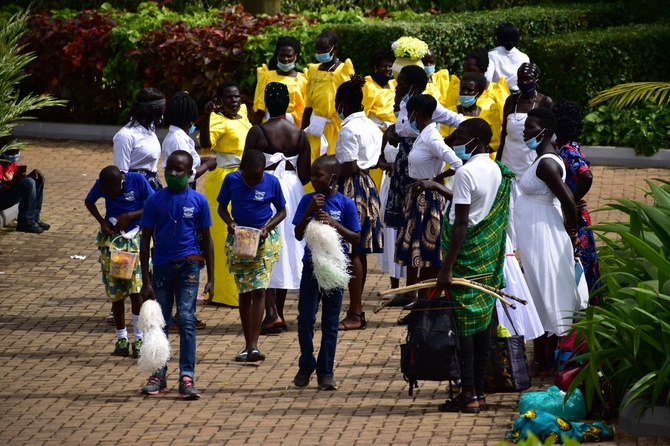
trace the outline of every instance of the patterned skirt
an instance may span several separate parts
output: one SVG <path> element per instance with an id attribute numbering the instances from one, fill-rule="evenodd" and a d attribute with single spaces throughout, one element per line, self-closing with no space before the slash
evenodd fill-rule
<path id="1" fill-rule="evenodd" d="M 102 281 L 105 286 L 107 295 L 112 302 L 122 301 L 131 294 L 139 294 L 142 286 L 142 281 L 141 266 L 138 258 L 135 265 L 131 279 L 127 280 L 118 279 L 110 276 L 111 256 L 111 246 L 115 249 L 139 254 L 140 246 L 141 232 L 139 232 L 130 240 L 123 237 L 119 237 L 120 233 L 115 233 L 109 237 L 99 232 L 96 239 L 97 244 L 100 252 L 99 261 L 101 265 L 102 277 Z"/>
<path id="2" fill-rule="evenodd" d="M 381 219 L 381 209 L 379 196 L 373 180 L 368 173 L 360 172 L 344 179 L 340 187 L 344 195 L 353 199 L 357 208 L 361 229 L 361 240 L 359 244 L 352 246 L 351 250 L 352 254 L 356 254 L 379 253 L 383 252 L 383 229 Z"/>
<path id="3" fill-rule="evenodd" d="M 436 192 L 424 192 L 417 196 L 407 193 L 403 208 L 404 225 L 398 231 L 398 236 L 396 242 L 396 263 L 402 266 L 419 267 L 438 267 L 442 265 L 442 257 L 440 236 L 445 206 L 445 198 Z"/>
<path id="4" fill-rule="evenodd" d="M 247 293 L 257 289 L 267 289 L 272 273 L 273 266 L 279 259 L 282 243 L 279 233 L 276 228 L 269 232 L 268 236 L 260 241 L 256 256 L 255 258 L 251 259 L 236 257 L 233 253 L 234 236 L 230 233 L 227 237 L 225 249 L 226 255 L 226 263 L 235 280 L 240 294 Z"/>
<path id="5" fill-rule="evenodd" d="M 391 176 L 389 193 L 384 216 L 384 222 L 387 227 L 399 229 L 404 225 L 405 221 L 403 213 L 403 204 L 410 188 L 408 187 L 415 181 L 409 177 L 408 168 L 408 156 L 416 138 L 410 138 L 402 137 L 399 146 L 399 150 L 394 164 L 393 171 Z"/>

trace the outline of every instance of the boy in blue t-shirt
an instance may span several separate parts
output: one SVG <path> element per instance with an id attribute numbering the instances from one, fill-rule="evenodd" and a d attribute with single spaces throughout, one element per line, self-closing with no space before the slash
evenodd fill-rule
<path id="1" fill-rule="evenodd" d="M 333 376 L 334 360 L 338 335 L 338 328 L 344 288 L 325 293 L 320 290 L 314 274 L 310 248 L 306 246 L 303 260 L 304 264 L 301 281 L 298 308 L 298 335 L 301 352 L 299 363 L 299 370 L 294 379 L 294 384 L 299 387 L 308 386 L 312 373 L 316 370 L 319 388 L 323 390 L 335 390 L 337 386 Z M 340 164 L 334 156 L 322 156 L 314 162 L 311 169 L 311 184 L 316 192 L 305 195 L 300 201 L 293 220 L 296 239 L 302 240 L 309 220 L 315 219 L 333 226 L 343 238 L 343 252 L 348 253 L 347 243 L 356 244 L 360 242 L 360 222 L 356 206 L 352 199 L 338 192 L 335 186 L 340 170 Z M 321 344 L 318 359 L 314 358 L 313 336 L 316 317 L 320 300 L 322 305 Z"/>
<path id="2" fill-rule="evenodd" d="M 146 200 L 153 194 L 153 190 L 144 176 L 138 173 L 123 173 L 115 166 L 108 166 L 101 170 L 99 177 L 85 199 L 86 208 L 100 224 L 100 230 L 96 239 L 100 253 L 99 260 L 101 264 L 102 278 L 108 296 L 112 303 L 112 311 L 116 327 L 117 340 L 113 354 L 117 356 L 126 356 L 130 355 L 128 336 L 125 320 L 125 299 L 130 295 L 134 336 L 135 340 L 132 344 L 132 357 L 138 357 L 143 341 L 143 333 L 138 327 L 138 322 L 141 304 L 140 295 L 142 277 L 139 262 L 134 265 L 131 278 L 127 280 L 116 278 L 110 274 L 111 260 L 111 248 L 139 254 L 140 244 L 140 236 L 139 225 Z M 106 214 L 103 219 L 95 203 L 101 198 L 105 199 Z"/>
<path id="3" fill-rule="evenodd" d="M 228 174 L 224 180 L 217 201 L 219 202 L 218 213 L 229 228 L 226 244 L 227 264 L 238 286 L 239 298 L 239 311 L 246 343 L 245 348 L 234 359 L 238 362 L 255 362 L 265 360 L 265 355 L 258 350 L 258 343 L 265 306 L 265 294 L 272 272 L 273 265 L 278 261 L 281 249 L 281 239 L 276 227 L 286 216 L 285 201 L 279 180 L 273 175 L 265 173 L 265 156 L 260 150 L 244 150 L 239 171 Z M 234 234 L 238 226 L 242 226 L 260 229 L 260 241 L 254 259 L 243 258 L 234 254 Z M 232 201 L 232 218 L 228 210 L 228 205 Z M 271 205 L 277 210 L 274 216 Z"/>
<path id="4" fill-rule="evenodd" d="M 206 264 L 208 279 L 203 292 L 213 294 L 213 250 L 210 232 L 212 223 L 209 205 L 205 197 L 187 186 L 192 169 L 193 159 L 187 151 L 177 150 L 168 157 L 165 172 L 167 187 L 158 191 L 147 201 L 141 222 L 143 228 L 140 254 L 143 282 L 141 294 L 144 299 L 153 298 L 160 304 L 167 328 L 171 323 L 173 306 L 176 301 L 180 339 L 179 369 L 179 398 L 196 399 L 201 396 L 194 383 L 196 340 L 195 311 L 198 292 L 200 270 L 204 259 Z M 168 392 L 166 380 L 167 364 L 151 376 L 141 391 L 145 396 Z M 154 236 L 153 275 L 149 276 L 150 239 Z M 202 237 L 203 259 L 197 240 L 198 231 Z M 169 331 L 165 328 L 166 337 Z"/>

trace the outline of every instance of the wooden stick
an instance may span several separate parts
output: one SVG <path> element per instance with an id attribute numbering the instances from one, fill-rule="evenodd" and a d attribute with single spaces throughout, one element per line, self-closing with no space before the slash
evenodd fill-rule
<path id="1" fill-rule="evenodd" d="M 467 280 L 472 283 L 495 292 L 502 296 L 509 298 L 524 305 L 528 305 L 528 301 L 511 294 L 505 292 L 499 289 L 497 289 L 488 285 L 476 282 L 473 282 L 467 279 L 463 279 L 463 280 Z"/>

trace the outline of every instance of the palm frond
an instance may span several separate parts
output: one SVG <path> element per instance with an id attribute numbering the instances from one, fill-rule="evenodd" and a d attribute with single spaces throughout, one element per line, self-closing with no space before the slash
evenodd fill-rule
<path id="1" fill-rule="evenodd" d="M 608 103 L 617 108 L 623 108 L 634 103 L 644 102 L 650 100 L 659 105 L 670 104 L 670 82 L 636 82 L 632 83 L 621 84 L 606 90 L 602 91 L 588 102 L 590 107 L 604 103 Z"/>

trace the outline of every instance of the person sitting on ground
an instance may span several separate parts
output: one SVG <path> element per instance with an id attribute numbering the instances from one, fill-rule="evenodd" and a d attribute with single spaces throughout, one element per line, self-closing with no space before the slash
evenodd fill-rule
<path id="1" fill-rule="evenodd" d="M 279 259 L 282 244 L 280 235 L 276 227 L 286 216 L 286 203 L 278 177 L 265 173 L 265 156 L 260 150 L 250 149 L 243 152 L 239 171 L 231 173 L 225 178 L 218 197 L 218 213 L 228 228 L 228 236 L 226 242 L 226 263 L 237 284 L 239 296 L 239 310 L 246 346 L 235 358 L 235 362 L 253 362 L 262 361 L 267 357 L 258 350 L 258 343 L 265 306 L 265 296 L 274 265 Z M 247 228 L 254 228 L 260 230 L 260 240 L 254 257 L 243 255 L 235 251 L 236 237 L 252 238 Z M 232 218 L 228 208 L 229 202 L 232 204 Z M 273 216 L 272 205 L 276 211 Z"/>
<path id="2" fill-rule="evenodd" d="M 19 166 L 18 162 L 21 152 L 20 148 L 13 148 L 9 145 L 14 142 L 14 138 L 5 135 L 0 141 L 0 210 L 7 209 L 19 203 L 19 210 L 16 231 L 31 233 L 41 233 L 49 229 L 50 225 L 41 221 L 40 217 L 43 200 L 44 176 L 39 170 L 35 169 L 26 174 L 26 166 Z"/>
<path id="3" fill-rule="evenodd" d="M 154 192 L 146 178 L 140 173 L 128 172 L 124 173 L 115 166 L 107 166 L 100 172 L 99 177 L 85 199 L 85 206 L 101 226 L 96 241 L 100 253 L 99 260 L 102 272 L 102 279 L 107 295 L 112 303 L 112 311 L 116 327 L 117 340 L 113 354 L 117 356 L 126 356 L 130 355 L 128 336 L 125 320 L 125 299 L 130 297 L 133 326 L 135 340 L 132 344 L 132 357 L 138 357 L 143 341 L 143 333 L 138 325 L 141 304 L 140 293 L 142 282 L 142 276 L 139 262 L 136 263 L 128 279 L 120 279 L 115 272 L 117 266 L 112 264 L 111 250 L 120 250 L 137 254 L 140 250 L 140 221 L 146 201 Z M 100 198 L 104 198 L 106 213 L 104 219 L 95 204 Z"/>
<path id="4" fill-rule="evenodd" d="M 309 384 L 312 373 L 316 371 L 319 388 L 323 390 L 336 390 L 337 386 L 333 373 L 338 334 L 338 324 L 344 290 L 343 288 L 332 290 L 328 293 L 321 290 L 314 274 L 314 266 L 311 260 L 311 250 L 306 246 L 305 251 L 298 306 L 298 338 L 301 352 L 299 362 L 299 369 L 293 380 L 295 386 L 302 388 Z M 318 157 L 311 167 L 311 182 L 315 192 L 304 195 L 292 220 L 295 225 L 295 235 L 298 240 L 303 240 L 308 223 L 313 219 L 333 226 L 343 238 L 342 249 L 346 254 L 349 250 L 348 244 L 357 245 L 360 241 L 360 222 L 355 203 L 349 198 L 338 192 L 336 187 L 340 170 L 340 164 L 334 156 Z M 313 341 L 316 316 L 320 302 L 322 309 L 321 329 L 322 333 L 318 359 L 315 359 Z"/>
<path id="5" fill-rule="evenodd" d="M 515 47 L 519 40 L 519 31 L 517 27 L 510 23 L 503 23 L 496 28 L 495 33 L 498 46 L 491 50 L 488 54 L 490 62 L 486 74 L 487 81 L 496 83 L 500 78 L 505 77 L 510 90 L 513 94 L 518 91 L 517 84 L 517 71 L 521 64 L 530 62 L 529 57 Z"/>
<path id="6" fill-rule="evenodd" d="M 195 310 L 202 262 L 205 261 L 208 276 L 204 291 L 212 296 L 214 292 L 214 257 L 210 231 L 212 223 L 209 205 L 205 196 L 187 186 L 192 170 L 192 156 L 187 152 L 178 150 L 168 157 L 165 173 L 167 188 L 162 189 L 147 199 L 141 222 L 142 230 L 140 257 L 143 284 L 140 293 L 143 299 L 155 299 L 160 305 L 166 324 L 164 331 L 167 337 L 175 303 L 179 314 L 180 347 L 179 360 L 180 375 L 179 382 L 179 397 L 185 399 L 198 399 L 201 395 L 194 382 L 196 350 Z M 156 395 L 168 391 L 166 378 L 167 364 L 151 375 L 141 392 L 146 395 Z M 150 241 L 154 236 L 153 273 L 149 275 L 150 261 Z M 201 235 L 202 245 L 197 244 L 197 233 Z"/>

